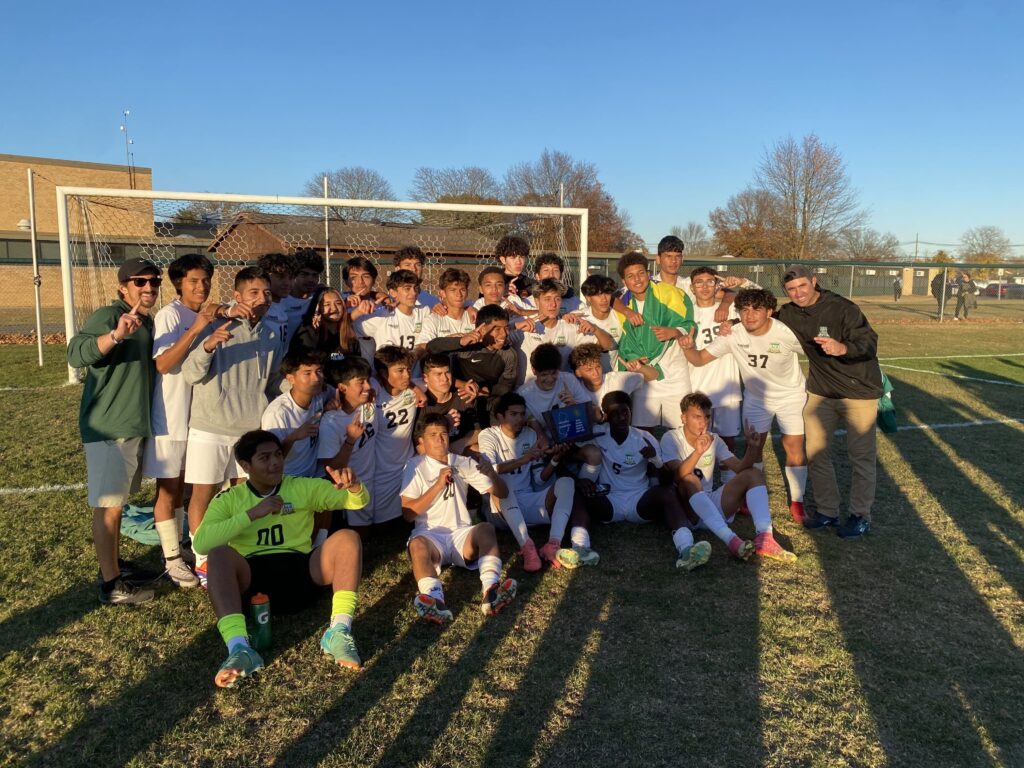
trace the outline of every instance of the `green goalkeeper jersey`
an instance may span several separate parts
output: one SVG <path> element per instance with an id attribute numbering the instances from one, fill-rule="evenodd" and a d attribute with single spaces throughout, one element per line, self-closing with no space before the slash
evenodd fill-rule
<path id="1" fill-rule="evenodd" d="M 309 553 L 312 548 L 312 532 L 315 514 L 322 511 L 338 509 L 359 509 L 368 506 L 369 494 L 364 484 L 358 494 L 336 489 L 330 482 L 322 479 L 295 477 L 286 475 L 275 493 L 285 501 L 282 511 L 251 521 L 247 513 L 265 498 L 255 493 L 249 483 L 239 484 L 214 496 L 193 540 L 193 550 L 198 554 L 206 554 L 216 546 L 229 545 L 244 557 L 281 552 Z"/>

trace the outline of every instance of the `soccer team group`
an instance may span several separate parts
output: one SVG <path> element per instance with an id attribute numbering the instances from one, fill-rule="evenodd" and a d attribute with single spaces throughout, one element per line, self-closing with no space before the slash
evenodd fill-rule
<path id="1" fill-rule="evenodd" d="M 496 529 L 511 530 L 524 572 L 597 565 L 589 531 L 597 523 L 659 523 L 667 527 L 681 572 L 707 564 L 713 546 L 693 533 L 705 529 L 736 558 L 797 559 L 774 539 L 761 451 L 775 419 L 782 434 L 790 513 L 796 522 L 854 539 L 868 532 L 874 491 L 876 403 L 882 392 L 875 334 L 855 304 L 819 287 L 808 269 L 793 265 L 783 276 L 789 303 L 779 308 L 772 292 L 704 266 L 681 275 L 684 243 L 671 235 L 659 243 L 653 277 L 646 254 L 625 253 L 616 265 L 621 284 L 603 274 L 586 277 L 577 296 L 562 281 L 565 265 L 555 253 L 540 254 L 527 275 L 528 242 L 508 235 L 495 246 L 497 261 L 472 280 L 464 270 L 444 267 L 432 293 L 422 285 L 425 255 L 414 245 L 400 250 L 382 286 L 375 263 L 360 256 L 345 262 L 344 293 L 322 285 L 323 259 L 316 251 L 266 255 L 236 274 L 231 303 L 208 302 L 215 266 L 200 253 L 180 257 L 166 271 L 178 297 L 151 316 L 160 294 L 162 270 L 145 259 L 129 259 L 118 269 L 118 299 L 93 313 L 67 347 L 70 365 L 87 369 L 80 414 L 102 603 L 135 604 L 153 599 L 152 575 L 118 556 L 122 508 L 143 475 L 156 479 L 155 521 L 168 577 L 180 587 L 206 587 L 229 653 L 214 680 L 227 688 L 264 666 L 246 618 L 252 601 L 268 597 L 274 613 L 298 610 L 332 588 L 331 621 L 321 640 L 322 651 L 344 668 L 362 666 L 352 633 L 364 540 L 393 527 L 409 532 L 408 552 L 417 589 L 412 606 L 423 620 L 442 625 L 452 620 L 439 577 L 446 564 L 479 572 L 482 613 L 494 616 L 514 599 L 518 582 L 504 574 Z M 839 419 L 846 421 L 853 485 L 844 518 L 829 445 Z M 736 514 L 749 514 L 757 535 L 748 541 L 731 528 Z M 803 501 L 809 473 L 818 509 L 805 512 Z M 811 361 L 806 381 L 797 358 L 801 348 Z M 183 498 L 190 487 L 186 530 Z M 539 548 L 529 528 L 542 530 Z"/>

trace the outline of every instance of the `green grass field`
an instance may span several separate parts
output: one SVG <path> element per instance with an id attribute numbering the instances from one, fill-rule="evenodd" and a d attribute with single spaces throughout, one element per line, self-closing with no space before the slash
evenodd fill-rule
<path id="1" fill-rule="evenodd" d="M 920 766 L 1024 765 L 1024 488 L 1018 458 L 1024 451 L 1024 353 L 1020 323 L 906 323 L 880 323 L 880 355 L 894 384 L 900 423 L 909 429 L 879 437 L 879 473 L 874 533 L 859 543 L 803 531 L 788 520 L 779 464 L 769 451 L 767 466 L 779 539 L 801 556 L 796 565 L 730 562 L 718 541 L 710 566 L 687 575 L 676 573 L 669 533 L 657 527 L 603 527 L 592 536 L 603 561 L 595 570 L 524 575 L 515 556 L 505 563 L 522 588 L 515 605 L 495 619 L 483 620 L 475 606 L 478 582 L 471 573 L 446 571 L 443 580 L 457 620 L 445 630 L 416 623 L 410 602 L 415 590 L 400 536 L 368 544 L 354 634 L 367 665 L 359 675 L 340 671 L 320 657 L 317 643 L 329 613 L 329 598 L 307 613 L 274 620 L 275 644 L 264 673 L 237 691 L 215 690 L 211 678 L 225 653 L 204 593 L 163 588 L 157 601 L 135 608 L 101 608 L 92 583 L 96 570 L 84 490 L 4 494 L 0 514 L 0 734 L 0 764 L 40 766 L 314 765 L 359 766 L 707 765 Z M 48 367 L 36 369 L 34 347 L 2 347 L 0 359 L 0 488 L 84 483 L 84 464 L 76 427 L 79 389 L 61 386 L 66 372 L 57 348 L 48 348 Z M 156 567 L 158 551 L 125 540 L 124 553 Z"/>

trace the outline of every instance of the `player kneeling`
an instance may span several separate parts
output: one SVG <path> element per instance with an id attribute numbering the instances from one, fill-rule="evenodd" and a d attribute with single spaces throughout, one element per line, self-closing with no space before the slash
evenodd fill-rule
<path id="1" fill-rule="evenodd" d="M 782 548 L 774 538 L 764 475 L 754 464 L 761 461 L 764 435 L 748 423 L 745 428 L 746 446 L 743 460 L 738 460 L 718 435 L 708 431 L 712 408 L 711 399 L 699 391 L 685 396 L 681 402 L 681 425 L 667 433 L 661 438 L 661 450 L 665 463 L 676 482 L 681 497 L 687 499 L 690 507 L 704 526 L 727 545 L 731 554 L 745 561 L 755 550 L 760 556 L 787 562 L 796 560 L 796 555 Z M 745 500 L 757 533 L 753 544 L 737 535 L 729 526 Z M 723 485 L 713 490 L 713 476 L 716 463 L 736 474 Z"/>
<path id="2" fill-rule="evenodd" d="M 192 544 L 197 554 L 208 554 L 208 592 L 218 619 L 217 627 L 228 647 L 228 656 L 214 679 L 218 687 L 232 687 L 238 679 L 252 674 L 264 666 L 261 656 L 250 645 L 242 607 L 257 593 L 267 594 L 275 611 L 290 612 L 306 606 L 318 596 L 321 586 L 331 585 L 333 592 L 331 623 L 320 641 L 321 649 L 342 667 L 359 668 L 362 664 L 350 632 L 361 570 L 361 546 L 358 535 L 350 530 L 337 531 L 315 550 L 312 545 L 314 516 L 323 510 L 364 508 L 370 495 L 350 469 L 327 469 L 334 482 L 283 475 L 284 457 L 280 439 L 270 432 L 258 430 L 245 433 L 234 446 L 235 457 L 248 476 L 248 481 L 218 494 L 211 502 Z"/>
<path id="3" fill-rule="evenodd" d="M 651 486 L 651 478 L 657 475 L 663 464 L 655 438 L 647 432 L 631 426 L 632 409 L 629 395 L 620 391 L 611 391 L 602 398 L 601 404 L 609 430 L 592 443 L 600 449 L 601 467 L 587 463 L 583 468 L 580 482 L 584 495 L 590 494 L 586 506 L 573 516 L 571 535 L 574 548 L 582 559 L 595 554 L 590 548 L 589 527 L 591 521 L 644 523 L 661 520 L 669 527 L 678 554 L 676 566 L 689 571 L 706 563 L 710 556 L 711 546 L 704 541 L 695 543 L 686 513 L 674 489 L 669 486 Z M 597 494 L 590 478 L 597 476 L 607 488 L 606 495 Z"/>
<path id="4" fill-rule="evenodd" d="M 514 600 L 517 584 L 512 578 L 501 579 L 502 566 L 494 529 L 490 523 L 473 524 L 467 508 L 467 485 L 471 485 L 482 494 L 490 494 L 500 499 L 507 496 L 508 488 L 485 457 L 478 462 L 449 452 L 449 423 L 445 414 L 431 413 L 416 424 L 415 439 L 422 452 L 407 463 L 403 479 L 401 497 L 403 515 L 415 525 L 407 546 L 419 592 L 412 603 L 423 620 L 442 625 L 453 619 L 453 614 L 446 606 L 439 576 L 443 565 L 453 564 L 472 570 L 479 569 L 482 588 L 481 610 L 486 616 L 496 615 Z"/>

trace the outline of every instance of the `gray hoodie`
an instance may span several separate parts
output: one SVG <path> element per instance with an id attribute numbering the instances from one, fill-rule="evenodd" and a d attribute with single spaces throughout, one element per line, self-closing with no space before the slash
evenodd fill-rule
<path id="1" fill-rule="evenodd" d="M 267 387 L 281 363 L 281 346 L 279 329 L 261 321 L 254 326 L 243 320 L 233 322 L 228 328 L 233 337 L 208 353 L 201 343 L 191 351 L 181 366 L 181 372 L 186 382 L 194 386 L 189 427 L 219 435 L 238 436 L 260 427 L 262 414 L 268 403 Z"/>

